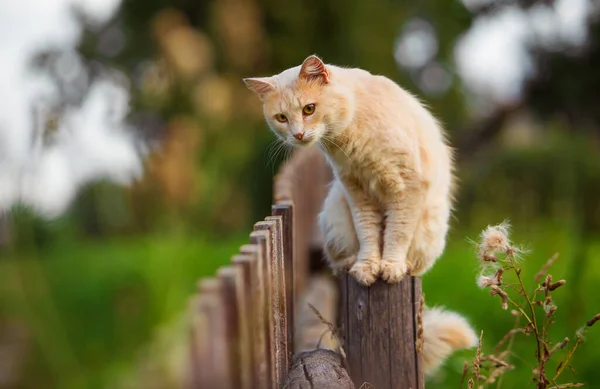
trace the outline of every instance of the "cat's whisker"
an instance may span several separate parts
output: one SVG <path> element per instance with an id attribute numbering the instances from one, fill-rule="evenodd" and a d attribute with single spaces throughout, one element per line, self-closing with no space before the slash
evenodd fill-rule
<path id="1" fill-rule="evenodd" d="M 283 154 L 282 161 L 283 162 L 285 162 L 287 159 L 287 155 L 292 147 L 288 142 L 282 142 L 282 146 L 281 147 L 280 152 L 278 155 L 278 159 L 280 155 Z"/>
<path id="2" fill-rule="evenodd" d="M 333 138 L 326 135 L 325 135 L 321 138 L 325 141 L 327 141 L 338 148 L 346 157 L 347 159 L 351 159 L 350 158 L 346 152 L 346 151 L 341 148 L 335 141 Z M 325 144 L 321 144 L 325 147 L 326 149 L 326 145 Z"/>
<path id="3" fill-rule="evenodd" d="M 271 155 L 272 149 L 273 151 L 274 146 L 276 146 L 278 142 L 276 138 L 275 140 L 270 143 L 265 150 L 265 156 L 267 156 L 267 158 Z"/>
<path id="4" fill-rule="evenodd" d="M 293 147 L 286 147 L 284 153 L 284 155 L 283 162 L 287 162 L 289 159 L 290 158 Z"/>
<path id="5" fill-rule="evenodd" d="M 268 154 L 269 162 L 274 158 L 275 158 L 280 148 L 284 146 L 284 142 L 281 138 L 277 138 L 268 146 L 267 150 Z"/>
<path id="6" fill-rule="evenodd" d="M 337 139 L 341 139 L 339 140 L 346 141 L 351 140 L 351 139 L 347 134 L 339 133 L 334 134 L 328 133 L 326 133 L 322 135 L 322 137 L 332 141 L 334 141 Z"/>
<path id="7" fill-rule="evenodd" d="M 273 174 L 274 173 L 275 167 L 275 161 L 276 163 L 278 157 L 281 153 L 281 152 L 285 150 L 287 146 L 285 142 L 278 138 L 279 139 L 276 139 L 274 143 L 277 146 L 271 148 L 272 151 L 269 158 L 267 162 L 267 166 L 271 165 L 272 169 Z"/>
<path id="8" fill-rule="evenodd" d="M 266 149 L 265 153 L 267 158 L 267 167 L 273 155 L 276 151 L 279 146 L 279 139 L 276 139 L 270 143 Z"/>

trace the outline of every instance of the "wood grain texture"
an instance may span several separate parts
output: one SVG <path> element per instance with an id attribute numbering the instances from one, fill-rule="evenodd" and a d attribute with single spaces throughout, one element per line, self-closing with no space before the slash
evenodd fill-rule
<path id="1" fill-rule="evenodd" d="M 254 227 L 256 231 L 265 231 L 269 232 L 270 243 L 267 258 L 269 262 L 269 270 L 268 277 L 270 277 L 272 290 L 271 297 L 271 304 L 268 308 L 272 319 L 271 333 L 273 341 L 273 347 L 272 351 L 276 374 L 276 387 L 280 387 L 288 368 L 287 331 L 285 296 L 285 282 L 282 263 L 283 255 L 281 217 L 277 216 L 275 217 L 267 217 L 265 221 L 256 223 Z"/>
<path id="2" fill-rule="evenodd" d="M 294 207 L 290 201 L 286 201 L 272 206 L 272 214 L 276 216 L 280 216 L 282 220 L 283 260 L 283 264 L 285 281 L 286 305 L 287 323 L 288 349 L 288 358 L 290 361 L 295 348 L 294 344 L 295 334 L 294 330 L 295 316 L 295 303 L 297 294 L 294 275 L 294 253 L 293 249 L 294 235 Z"/>
<path id="3" fill-rule="evenodd" d="M 206 330 L 207 335 L 204 340 L 206 344 L 201 356 L 200 367 L 202 371 L 201 376 L 201 388 L 209 387 L 217 389 L 233 389 L 233 384 L 231 378 L 231 370 L 230 359 L 228 354 L 229 346 L 226 327 L 225 325 L 226 317 L 223 301 L 221 297 L 222 285 L 220 279 L 207 279 L 200 282 L 200 299 L 199 310 L 207 325 Z"/>
<path id="4" fill-rule="evenodd" d="M 232 388 L 238 388 L 249 387 L 247 367 L 242 361 L 242 351 L 240 346 L 242 342 L 241 331 L 241 325 L 243 305 L 242 275 L 239 267 L 231 266 L 219 268 L 217 276 L 221 283 L 221 297 L 225 314 L 224 319 L 225 319 L 224 326 L 230 370 L 230 377 Z M 246 377 L 241 377 L 243 373 Z"/>
<path id="5" fill-rule="evenodd" d="M 252 325 L 253 323 L 253 315 L 254 309 L 252 295 L 252 277 L 253 271 L 252 267 L 253 261 L 251 256 L 247 255 L 237 255 L 232 258 L 233 265 L 238 267 L 240 272 L 240 288 L 241 292 L 240 301 L 240 315 L 239 319 L 240 331 L 240 342 L 239 346 L 240 352 L 240 363 L 241 389 L 250 389 L 258 387 L 259 383 L 254 355 L 254 346 Z"/>
<path id="6" fill-rule="evenodd" d="M 421 277 L 413 277 L 413 295 L 414 317 L 414 325 L 413 323 L 415 342 L 418 337 L 418 324 L 417 315 L 418 311 L 425 307 L 421 307 L 421 299 L 423 295 L 422 286 L 422 281 Z M 417 380 L 418 378 L 417 389 L 423 389 L 425 380 L 424 371 L 422 360 L 422 355 L 417 352 L 415 347 L 416 364 L 418 375 Z"/>
<path id="7" fill-rule="evenodd" d="M 258 258 L 260 279 L 259 283 L 262 287 L 260 304 L 262 308 L 261 314 L 263 323 L 263 331 L 266 342 L 265 353 L 268 361 L 267 382 L 268 388 L 277 388 L 278 376 L 277 362 L 275 359 L 275 346 L 274 331 L 275 325 L 273 316 L 271 312 L 274 289 L 270 275 L 271 273 L 271 261 L 269 257 L 271 253 L 271 240 L 269 232 L 264 230 L 255 230 L 250 235 L 250 242 L 259 247 L 259 253 Z"/>
<path id="8" fill-rule="evenodd" d="M 300 353 L 294 357 L 291 368 L 282 389 L 354 389 L 355 387 L 347 372 L 342 365 L 341 356 L 334 351 L 322 349 Z"/>
<path id="9" fill-rule="evenodd" d="M 272 369 L 268 342 L 267 341 L 268 336 L 266 320 L 267 316 L 265 302 L 265 287 L 263 281 L 263 275 L 262 264 L 260 260 L 263 250 L 260 245 L 251 244 L 249 245 L 243 245 L 240 249 L 241 254 L 251 258 L 250 264 L 251 294 L 252 303 L 251 306 L 251 333 L 253 345 L 254 375 L 255 380 L 254 387 L 259 389 L 266 388 L 270 388 L 272 381 L 270 373 Z"/>
<path id="10" fill-rule="evenodd" d="M 370 287 L 364 287 L 349 275 L 345 275 L 341 281 L 342 297 L 342 324 L 346 351 L 350 373 L 357 388 L 366 382 L 378 389 L 423 389 L 422 372 L 415 346 L 416 336 L 416 315 L 421 291 L 419 278 L 405 277 L 400 283 L 388 284 L 380 280 Z"/>

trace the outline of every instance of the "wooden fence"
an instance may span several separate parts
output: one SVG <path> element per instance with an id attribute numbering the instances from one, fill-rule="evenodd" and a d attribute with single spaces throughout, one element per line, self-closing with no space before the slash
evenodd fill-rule
<path id="1" fill-rule="evenodd" d="M 216 277 L 199 281 L 197 294 L 192 301 L 189 385 L 191 389 L 278 389 L 283 386 L 296 348 L 294 344 L 298 309 L 295 305 L 307 283 L 312 261 L 320 261 L 322 244 L 316 225 L 316 219 L 332 176 L 323 158 L 315 148 L 299 150 L 283 167 L 275 179 L 272 215 L 255 224 L 247 245 L 242 246 L 229 265 L 218 270 Z M 363 288 L 347 276 L 342 278 L 340 288 L 342 299 L 339 324 L 342 328 L 350 372 L 357 388 L 364 382 L 369 382 L 377 389 L 408 388 L 417 389 L 423 387 L 419 358 L 415 350 L 418 324 L 416 320 L 420 293 L 420 279 L 409 277 L 394 286 L 378 282 L 370 288 Z"/>

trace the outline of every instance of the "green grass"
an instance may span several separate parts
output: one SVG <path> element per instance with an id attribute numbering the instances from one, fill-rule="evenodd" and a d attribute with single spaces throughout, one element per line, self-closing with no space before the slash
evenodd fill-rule
<path id="1" fill-rule="evenodd" d="M 512 234 L 516 244 L 525 243 L 530 252 L 520 266 L 528 291 L 532 290 L 534 276 L 550 256 L 557 252 L 561 255 L 550 271 L 555 280 L 566 279 L 567 284 L 553 293 L 558 310 L 550 332 L 554 341 L 559 342 L 567 335 L 574 343 L 575 333 L 587 320 L 600 311 L 600 300 L 598 285 L 600 281 L 600 239 L 588 243 L 585 253 L 586 269 L 578 273 L 574 259 L 576 241 L 559 225 L 540 225 L 534 229 L 517 231 Z M 489 297 L 489 290 L 479 289 L 475 283 L 480 269 L 471 243 L 467 241 L 467 237 L 476 240 L 479 232 L 475 231 L 469 233 L 455 231 L 451 234 L 447 250 L 431 271 L 424 276 L 423 284 L 427 305 L 441 305 L 465 315 L 478 332 L 483 331 L 483 352 L 491 351 L 495 345 L 514 325 L 514 319 L 509 311 L 501 310 L 499 297 Z M 580 347 L 571 363 L 577 374 L 566 371 L 562 382 L 587 382 L 590 388 L 600 387 L 600 327 L 596 326 L 589 330 L 584 344 Z M 515 340 L 511 362 L 516 366 L 515 370 L 507 373 L 502 384 L 502 388 L 534 388 L 531 372 L 536 362 L 534 337 L 519 334 Z M 458 388 L 464 361 L 472 362 L 476 350 L 458 352 L 435 377 L 431 377 L 430 386 L 436 388 Z M 549 365 L 548 371 L 554 373 L 557 362 L 563 359 L 565 353 L 561 352 L 555 362 Z M 519 297 L 512 294 L 519 302 Z"/>
<path id="2" fill-rule="evenodd" d="M 75 242 L 58 244 L 41 253 L 18 258 L 6 258 L 0 261 L 0 315 L 21 319 L 33 333 L 34 358 L 29 362 L 26 387 L 36 388 L 40 386 L 62 388 L 91 388 L 112 387 L 115 376 L 132 366 L 137 350 L 151 339 L 157 327 L 186 311 L 188 299 L 193 295 L 199 278 L 213 274 L 217 267 L 227 262 L 230 256 L 246 241 L 245 237 L 215 244 L 201 238 L 177 236 L 157 236 L 134 240 L 118 240 L 103 242 Z"/>

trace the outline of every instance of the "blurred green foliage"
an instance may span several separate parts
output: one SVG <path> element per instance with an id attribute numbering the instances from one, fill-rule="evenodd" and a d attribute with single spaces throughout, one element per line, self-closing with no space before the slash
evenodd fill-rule
<path id="1" fill-rule="evenodd" d="M 69 211 L 57 220 L 47 221 L 19 207 L 2 220 L 8 232 L 0 232 L 0 333 L 14 323 L 28 330 L 21 345 L 30 351 L 18 360 L 19 381 L 9 388 L 175 387 L 175 372 L 171 369 L 174 346 L 185 342 L 184 311 L 198 279 L 211 274 L 246 242 L 250 225 L 269 213 L 273 174 L 284 158 L 266 152 L 273 139 L 261 117 L 259 101 L 241 84 L 241 77 L 268 75 L 298 64 L 312 52 L 332 63 L 361 67 L 390 77 L 422 97 L 446 126 L 452 144 L 458 148 L 460 190 L 448 250 L 424 280 L 427 303 L 443 305 L 466 315 L 484 334 L 484 349 L 493 345 L 512 327 L 512 316 L 500 309 L 498 302 L 476 287 L 477 263 L 467 236 L 475 239 L 480 228 L 509 218 L 515 227 L 514 238 L 534 251 L 523 264 L 525 277 L 531 279 L 548 257 L 558 251 L 561 255 L 552 272 L 556 279 L 566 277 L 568 285 L 556 293 L 559 305 L 556 341 L 573 334 L 599 307 L 595 286 L 600 278 L 600 173 L 597 112 L 590 105 L 599 100 L 600 86 L 596 71 L 600 50 L 600 22 L 591 26 L 590 50 L 578 56 L 557 52 L 540 52 L 538 60 L 544 63 L 539 76 L 530 81 L 514 123 L 507 123 L 504 116 L 492 116 L 489 123 L 478 123 L 468 114 L 466 93 L 453 68 L 453 45 L 479 15 L 470 12 L 458 1 L 337 0 L 296 2 L 260 1 L 125 0 L 120 11 L 105 28 L 87 30 L 78 49 L 87 59 L 120 69 L 131 80 L 132 121 L 139 124 L 138 132 L 151 148 L 144 178 L 125 189 L 102 181 L 85 187 Z M 419 89 L 419 72 L 402 68 L 394 59 L 394 44 L 411 18 L 427 20 L 435 30 L 439 49 L 434 59 L 448 69 L 452 83 L 443 94 L 428 94 Z M 599 385 L 600 335 L 595 327 L 573 361 L 579 380 Z M 514 362 L 518 368 L 505 377 L 504 388 L 520 388 L 529 385 L 533 358 L 532 338 L 521 338 L 516 344 Z M 457 388 L 464 359 L 472 359 L 473 351 L 466 351 L 452 359 L 431 383 L 440 388 Z M 123 32 L 126 44 L 120 52 L 107 54 L 98 48 L 107 34 L 115 30 Z M 529 126 L 532 134 L 519 142 L 522 126 Z M 478 143 L 470 142 L 471 136 L 488 127 Z"/>
<path id="2" fill-rule="evenodd" d="M 0 261 L 0 293 L 1 319 L 26 326 L 33 341 L 26 346 L 31 353 L 23 368 L 27 372 L 16 387 L 37 388 L 43 383 L 45 387 L 68 388 L 96 388 L 121 386 L 128 375 L 137 376 L 137 366 L 145 364 L 148 356 L 141 353 L 141 346 L 157 338 L 157 327 L 183 315 L 198 279 L 209 275 L 246 241 L 245 237 L 231 237 L 217 244 L 211 239 L 194 234 L 169 233 L 130 238 L 59 240 L 48 240 L 43 243 L 43 249 L 4 255 Z M 172 332 L 172 344 L 186 341 L 186 327 L 176 323 L 167 329 Z M 59 221 L 58 225 L 47 227 L 55 232 L 62 229 Z M 138 375 L 135 385 L 143 384 L 142 377 Z M 171 358 L 169 354 L 159 354 L 159 358 Z M 170 345 L 166 352 L 171 353 L 174 346 Z"/>
<path id="3" fill-rule="evenodd" d="M 572 258 L 578 255 L 580 240 L 571 233 L 569 226 L 557 221 L 538 220 L 515 228 L 511 235 L 515 244 L 521 245 L 529 251 L 523 255 L 524 260 L 519 265 L 528 291 L 532 291 L 537 285 L 532 281 L 535 275 L 552 255 L 558 252 L 559 258 L 549 270 L 555 280 L 564 278 L 568 283 L 553 295 L 558 309 L 555 323 L 550 328 L 551 339 L 557 343 L 566 337 L 574 341 L 576 331 L 583 327 L 585 323 L 598 312 L 598 305 L 595 293 L 597 283 L 600 278 L 600 266 L 595 262 L 588 263 L 582 276 Z M 441 305 L 464 314 L 478 332 L 483 331 L 483 353 L 491 353 L 494 347 L 513 326 L 515 320 L 509 311 L 501 310 L 500 298 L 489 296 L 489 289 L 480 289 L 475 282 L 481 270 L 474 246 L 469 240 L 478 241 L 480 231 L 476 229 L 462 230 L 450 233 L 450 243 L 444 255 L 423 279 L 424 290 L 427 305 Z M 535 355 L 535 337 L 517 334 L 509 361 L 517 367 L 505 374 L 501 387 L 510 388 L 534 387 L 531 377 L 537 362 Z M 577 351 L 571 364 L 577 374 L 570 372 L 564 378 L 565 382 L 587 382 L 592 389 L 598 384 L 597 367 L 600 361 L 598 328 L 592 327 L 586 337 L 585 342 Z M 465 350 L 456 354 L 447 362 L 446 367 L 430 380 L 431 386 L 437 388 L 456 388 L 461 380 L 464 360 L 473 363 L 474 350 Z M 589 258 L 600 256 L 600 239 L 596 238 L 586 248 L 584 255 Z M 548 371 L 553 372 L 558 361 L 563 360 L 566 354 L 564 349 L 549 366 Z M 503 220 L 497 218 L 491 223 L 498 223 Z"/>

